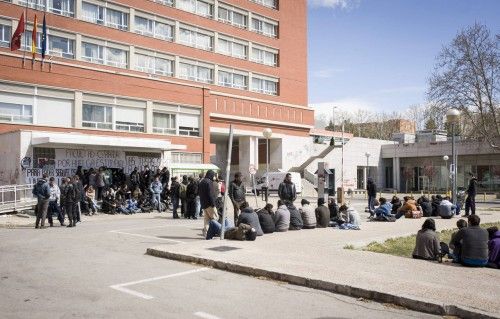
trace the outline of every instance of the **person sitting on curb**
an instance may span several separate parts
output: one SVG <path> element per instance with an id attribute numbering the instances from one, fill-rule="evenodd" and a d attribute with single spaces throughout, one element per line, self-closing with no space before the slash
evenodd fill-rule
<path id="1" fill-rule="evenodd" d="M 397 214 L 399 209 L 402 205 L 402 204 L 400 200 L 397 196 L 393 196 L 390 203 L 391 203 L 392 207 L 391 213 L 392 215 L 396 215 Z"/>
<path id="2" fill-rule="evenodd" d="M 338 206 L 334 197 L 329 197 L 328 200 L 328 208 L 330 212 L 330 220 L 333 220 L 337 218 L 339 209 L 339 206 Z"/>
<path id="3" fill-rule="evenodd" d="M 455 240 L 454 239 L 458 231 L 452 234 L 449 246 L 449 248 L 453 250 L 453 251 L 449 256 L 453 261 L 455 263 L 460 263 L 461 261 L 461 243 L 459 242 L 455 242 Z M 468 226 L 467 222 L 463 219 L 459 219 L 456 224 L 458 229 L 459 230 L 460 230 L 467 227 Z"/>
<path id="4" fill-rule="evenodd" d="M 257 214 L 259 218 L 259 222 L 262 230 L 264 234 L 267 234 L 275 232 L 275 224 L 273 218 L 274 214 L 272 210 L 273 206 L 272 204 L 268 203 L 265 207 L 257 212 Z"/>
<path id="5" fill-rule="evenodd" d="M 299 209 L 302 219 L 304 226 L 303 224 L 303 229 L 312 229 L 316 228 L 316 217 L 314 209 L 310 204 L 310 202 L 305 199 L 301 199 L 301 206 Z"/>
<path id="6" fill-rule="evenodd" d="M 417 200 L 417 204 L 421 207 L 423 215 L 423 217 L 431 217 L 432 215 L 432 206 L 426 195 L 422 196 Z"/>
<path id="7" fill-rule="evenodd" d="M 451 244 L 455 246 L 461 244 L 461 262 L 463 266 L 478 267 L 484 267 L 488 262 L 488 232 L 484 229 L 480 227 L 480 219 L 478 215 L 469 215 L 468 220 L 469 226 L 458 231 L 456 235 L 455 235 Z"/>
<path id="8" fill-rule="evenodd" d="M 487 266 L 491 268 L 500 268 L 500 232 L 496 226 L 492 226 L 494 227 L 489 227 L 487 230 L 489 234 L 489 240 L 488 244 L 489 254 L 488 264 Z"/>
<path id="9" fill-rule="evenodd" d="M 214 219 L 210 219 L 208 223 L 208 229 L 206 233 L 206 240 L 210 240 L 214 237 L 216 237 L 220 236 L 222 226 L 220 222 Z M 234 227 L 230 221 L 226 218 L 225 221 L 225 229 L 229 229 Z"/>
<path id="10" fill-rule="evenodd" d="M 249 225 L 256 230 L 257 234 L 257 236 L 261 236 L 264 235 L 264 234 L 259 222 L 259 218 L 257 214 L 249 205 L 248 202 L 244 201 L 240 205 L 241 212 L 238 217 L 236 226 L 239 226 L 241 224 L 245 224 Z"/>
<path id="11" fill-rule="evenodd" d="M 446 196 L 440 203 L 438 207 L 438 213 L 441 218 L 446 219 L 450 219 L 455 215 L 456 209 L 456 205 L 453 205 L 450 201 L 450 197 Z"/>
<path id="12" fill-rule="evenodd" d="M 440 252 L 440 245 L 439 236 L 436 232 L 435 222 L 432 218 L 427 218 L 424 222 L 422 226 L 421 230 L 418 231 L 416 239 L 416 244 L 412 254 L 413 259 L 434 260 L 438 260 Z"/>
<path id="13" fill-rule="evenodd" d="M 297 208 L 296 208 L 292 202 L 289 201 L 285 203 L 290 213 L 290 223 L 289 230 L 301 230 L 303 227 L 303 221 L 300 213 Z"/>
<path id="14" fill-rule="evenodd" d="M 318 201 L 318 206 L 315 210 L 316 220 L 317 222 L 316 227 L 319 228 L 324 228 L 328 227 L 331 219 L 331 215 L 330 211 L 328 207 L 326 207 L 324 198 L 319 198 Z M 334 218 L 338 218 L 338 211 L 336 215 Z"/>
<path id="15" fill-rule="evenodd" d="M 226 230 L 224 234 L 224 239 L 231 240 L 238 240 L 242 241 L 246 240 L 249 241 L 253 241 L 256 239 L 257 235 L 257 231 L 249 225 L 242 223 L 236 227 L 232 227 Z"/>
<path id="16" fill-rule="evenodd" d="M 288 231 L 290 224 L 290 212 L 287 207 L 283 201 L 284 200 L 278 200 L 277 204 L 278 208 L 275 213 L 274 215 L 275 229 L 277 232 L 284 232 Z"/>

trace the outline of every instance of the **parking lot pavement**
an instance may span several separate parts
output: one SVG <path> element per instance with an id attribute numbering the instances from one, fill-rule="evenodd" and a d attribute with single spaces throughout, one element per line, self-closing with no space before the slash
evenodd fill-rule
<path id="1" fill-rule="evenodd" d="M 282 283 L 254 278 L 148 256 L 144 254 L 146 248 L 156 244 L 189 245 L 200 240 L 202 221 L 174 220 L 166 219 L 164 214 L 147 214 L 124 219 L 108 219 L 83 223 L 72 229 L 61 227 L 39 230 L 30 228 L 12 229 L 0 229 L 0 306 L 3 318 L 207 318 L 386 318 L 433 318 L 431 316 L 370 302 Z"/>

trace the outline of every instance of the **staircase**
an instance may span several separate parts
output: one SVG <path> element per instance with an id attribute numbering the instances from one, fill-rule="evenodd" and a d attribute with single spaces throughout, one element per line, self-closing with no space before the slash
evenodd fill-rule
<path id="1" fill-rule="evenodd" d="M 316 155 L 309 158 L 303 163 L 299 166 L 295 167 L 293 167 L 288 171 L 295 172 L 299 172 L 303 177 L 304 175 L 304 169 L 317 159 L 319 159 L 323 158 L 334 149 L 334 146 L 327 146 L 322 152 Z"/>
<path id="2" fill-rule="evenodd" d="M 305 179 L 302 179 L 302 190 L 301 197 L 317 197 L 317 192 L 314 185 L 310 182 Z"/>

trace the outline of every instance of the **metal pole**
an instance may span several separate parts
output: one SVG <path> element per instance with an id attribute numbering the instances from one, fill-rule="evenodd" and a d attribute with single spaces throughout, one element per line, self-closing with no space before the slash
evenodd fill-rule
<path id="1" fill-rule="evenodd" d="M 228 152 L 227 156 L 226 177 L 225 179 L 226 187 L 230 177 L 230 175 L 231 157 L 232 153 L 233 131 L 233 127 L 231 124 L 229 130 Z M 226 190 L 223 202 L 223 213 L 222 218 L 221 229 L 220 240 L 224 240 L 225 224 L 226 214 L 228 199 L 228 192 L 226 188 Z"/>
<path id="2" fill-rule="evenodd" d="M 334 133 L 335 129 L 335 107 L 336 109 L 335 105 L 332 110 L 332 130 Z"/>
<path id="3" fill-rule="evenodd" d="M 344 142 L 345 144 L 344 137 L 344 121 L 342 121 L 342 147 L 341 166 L 341 189 L 342 193 L 341 197 L 342 201 L 342 206 L 344 203 Z"/>
<path id="4" fill-rule="evenodd" d="M 266 187 L 265 198 L 266 204 L 268 203 L 269 189 L 269 138 L 266 138 Z"/>
<path id="5" fill-rule="evenodd" d="M 449 191 L 449 178 L 450 172 L 449 168 L 447 164 L 448 161 L 446 159 L 445 164 L 446 170 L 448 171 L 448 175 L 446 179 L 446 194 L 448 197 Z"/>
<path id="6" fill-rule="evenodd" d="M 455 154 L 456 153 L 455 138 L 455 123 L 452 123 L 452 157 L 453 165 L 452 184 L 452 203 L 456 205 L 456 178 L 457 178 L 456 174 L 457 170 L 457 166 Z"/>

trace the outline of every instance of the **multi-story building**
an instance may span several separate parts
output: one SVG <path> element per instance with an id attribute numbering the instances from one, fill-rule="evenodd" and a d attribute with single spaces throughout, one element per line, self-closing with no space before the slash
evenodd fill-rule
<path id="1" fill-rule="evenodd" d="M 136 166 L 172 167 L 178 172 L 207 167 L 211 163 L 223 168 L 225 162 L 229 124 L 234 125 L 235 141 L 232 152 L 236 168 L 246 173 L 251 164 L 263 170 L 266 150 L 262 130 L 269 127 L 274 132 L 269 142 L 271 169 L 287 169 L 305 159 L 293 154 L 310 144 L 309 132 L 314 120 L 313 110 L 307 107 L 307 34 L 306 0 L 283 1 L 273 0 L 112 0 L 2 0 L 0 7 L 0 184 L 19 183 L 32 180 L 46 171 L 51 175 L 63 176 L 74 173 L 79 165 L 85 168 L 103 166 L 130 171 Z M 45 13 L 47 23 L 48 55 L 42 65 L 39 54 L 32 65 L 29 49 L 34 18 L 38 17 L 38 33 L 42 32 L 41 22 Z M 10 51 L 9 42 L 23 12 L 27 12 L 27 22 L 21 50 Z M 40 35 L 37 48 L 41 50 Z"/>

